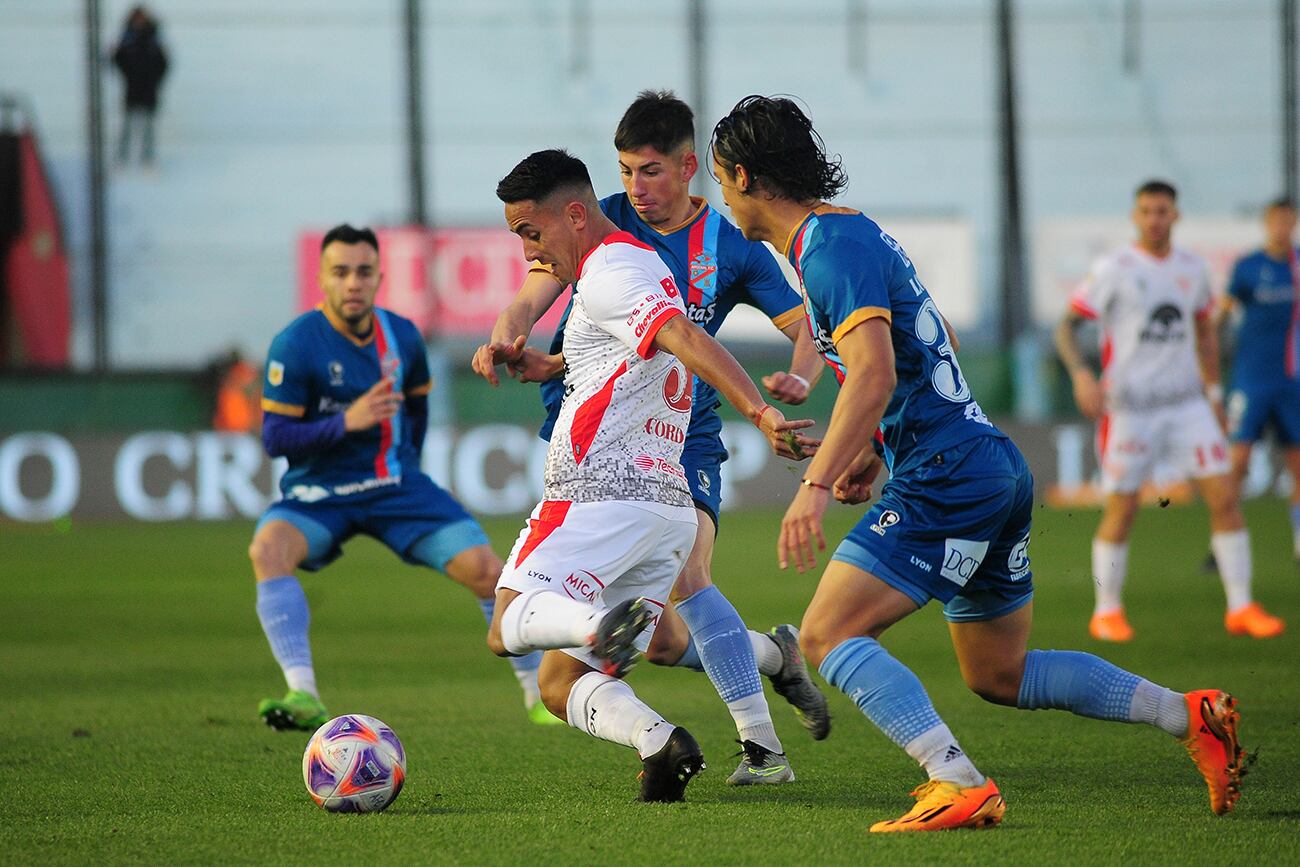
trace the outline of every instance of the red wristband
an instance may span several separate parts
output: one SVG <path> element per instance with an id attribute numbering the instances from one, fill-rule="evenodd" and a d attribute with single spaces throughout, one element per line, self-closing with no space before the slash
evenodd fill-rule
<path id="1" fill-rule="evenodd" d="M 761 420 L 764 414 L 769 410 L 774 409 L 773 405 L 765 404 L 754 420 L 755 426 L 761 428 Z"/>
<path id="2" fill-rule="evenodd" d="M 830 487 L 813 481 L 807 478 L 803 478 L 800 484 L 806 487 L 827 491 L 831 491 Z"/>

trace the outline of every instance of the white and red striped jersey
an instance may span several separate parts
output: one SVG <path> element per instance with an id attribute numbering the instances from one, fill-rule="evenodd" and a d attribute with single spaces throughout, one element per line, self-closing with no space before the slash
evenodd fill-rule
<path id="1" fill-rule="evenodd" d="M 647 501 L 676 506 L 692 505 L 680 460 L 692 403 L 692 376 L 677 359 L 652 347 L 655 335 L 668 320 L 686 311 L 671 272 L 653 249 L 622 230 L 610 235 L 588 253 L 579 266 L 573 305 L 564 336 L 565 394 L 546 458 L 544 499 L 583 502 L 611 500 Z"/>
<path id="2" fill-rule="evenodd" d="M 1211 315 L 1215 306 L 1206 262 L 1197 255 L 1176 247 L 1164 258 L 1157 258 L 1131 244 L 1095 261 L 1088 277 L 1071 296 L 1071 307 L 1076 313 L 1099 322 L 1102 333 L 1102 381 L 1108 410 L 1138 410 L 1179 404 L 1202 395 L 1204 387 L 1195 348 L 1195 321 Z"/>

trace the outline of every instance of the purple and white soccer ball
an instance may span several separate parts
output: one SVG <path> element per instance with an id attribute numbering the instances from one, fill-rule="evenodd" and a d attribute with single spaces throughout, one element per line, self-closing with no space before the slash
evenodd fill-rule
<path id="1" fill-rule="evenodd" d="M 304 782 L 312 799 L 325 810 L 333 812 L 376 812 L 384 809 L 395 800 L 402 788 L 406 774 L 406 759 L 403 746 L 391 728 L 376 718 L 359 714 L 348 714 L 330 720 L 317 729 L 307 744 L 303 759 Z"/>

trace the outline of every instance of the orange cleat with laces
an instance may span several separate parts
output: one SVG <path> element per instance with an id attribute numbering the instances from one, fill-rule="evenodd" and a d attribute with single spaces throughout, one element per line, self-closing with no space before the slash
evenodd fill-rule
<path id="1" fill-rule="evenodd" d="M 1199 690 L 1185 694 L 1189 716 L 1189 731 L 1183 743 L 1207 783 L 1212 811 L 1220 815 L 1231 811 L 1241 795 L 1241 781 L 1245 773 L 1244 755 L 1237 738 L 1238 713 L 1235 699 L 1227 693 L 1217 690 Z"/>
<path id="2" fill-rule="evenodd" d="M 1005 811 L 1005 802 L 993 780 L 987 779 L 983 785 L 963 788 L 954 783 L 934 780 L 921 785 L 911 793 L 918 801 L 908 813 L 897 819 L 879 822 L 871 826 L 870 831 L 876 833 L 990 828 L 1000 823 Z"/>

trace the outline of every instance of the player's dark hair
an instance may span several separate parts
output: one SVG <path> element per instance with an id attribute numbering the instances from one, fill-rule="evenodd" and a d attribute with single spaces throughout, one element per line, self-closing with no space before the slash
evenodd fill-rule
<path id="1" fill-rule="evenodd" d="M 375 233 L 367 227 L 357 228 L 345 223 L 331 228 L 324 236 L 321 243 L 322 254 L 328 245 L 336 241 L 341 243 L 348 244 L 366 243 L 373 247 L 375 251 L 379 253 L 379 244 Z"/>
<path id="2" fill-rule="evenodd" d="M 617 151 L 630 151 L 649 146 L 664 154 L 671 154 L 684 145 L 694 148 L 694 127 L 692 110 L 670 90 L 655 91 L 647 89 L 640 92 L 622 116 L 615 133 L 614 144 Z"/>
<path id="3" fill-rule="evenodd" d="M 1265 213 L 1278 209 L 1286 209 L 1295 212 L 1297 207 L 1293 199 L 1287 196 L 1281 196 L 1269 202 L 1264 209 Z"/>
<path id="4" fill-rule="evenodd" d="M 797 201 L 834 198 L 848 186 L 848 180 L 838 156 L 827 156 L 824 142 L 805 113 L 789 98 L 752 95 L 744 98 L 714 128 L 710 144 L 712 155 L 729 171 L 734 171 L 736 165 L 743 165 L 753 179 L 770 193 Z"/>
<path id="5" fill-rule="evenodd" d="M 508 204 L 524 201 L 541 202 L 559 189 L 572 188 L 594 197 L 594 191 L 587 168 L 583 162 L 562 149 L 549 149 L 532 153 L 517 164 L 497 185 L 496 194 L 501 201 Z"/>
<path id="6" fill-rule="evenodd" d="M 1138 187 L 1134 195 L 1134 199 L 1147 194 L 1164 195 L 1176 202 L 1177 198 L 1177 189 L 1170 183 L 1160 179 L 1152 179 L 1145 182 Z"/>

